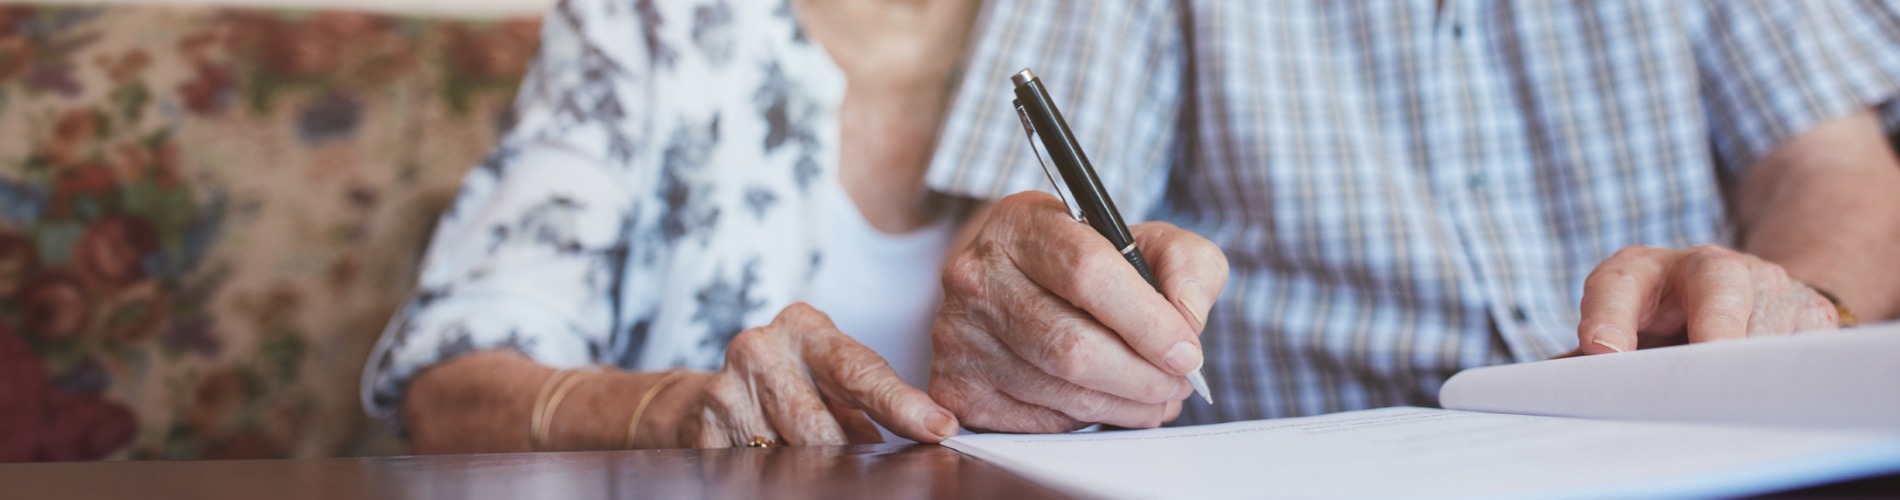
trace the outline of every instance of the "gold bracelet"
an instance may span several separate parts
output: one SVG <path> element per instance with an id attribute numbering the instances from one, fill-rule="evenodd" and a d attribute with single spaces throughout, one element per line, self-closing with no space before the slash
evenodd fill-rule
<path id="1" fill-rule="evenodd" d="M 577 370 L 560 382 L 556 387 L 547 402 L 545 414 L 541 420 L 544 425 L 537 429 L 536 444 L 537 451 L 550 443 L 549 433 L 560 404 L 570 390 L 586 380 L 598 374 L 598 372 L 590 370 Z"/>
<path id="2" fill-rule="evenodd" d="M 635 449 L 635 438 L 638 427 L 646 410 L 654 398 L 668 385 L 683 377 L 686 373 L 685 369 L 675 368 L 664 375 L 648 389 L 639 401 L 629 423 L 624 448 L 629 449 Z"/>
<path id="3" fill-rule="evenodd" d="M 561 369 L 552 373 L 545 379 L 538 392 L 531 411 L 530 425 L 528 435 L 531 451 L 541 451 L 541 444 L 538 437 L 543 426 L 543 416 L 549 398 L 554 387 L 571 375 L 575 370 Z"/>

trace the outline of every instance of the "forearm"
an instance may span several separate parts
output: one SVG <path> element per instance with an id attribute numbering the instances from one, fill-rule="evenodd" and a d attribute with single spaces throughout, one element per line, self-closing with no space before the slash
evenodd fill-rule
<path id="1" fill-rule="evenodd" d="M 420 373 L 407 391 L 401 416 L 417 453 L 426 454 L 530 451 L 530 424 L 537 396 L 556 370 L 509 351 L 484 351 L 463 356 Z M 628 423 L 640 399 L 664 374 L 606 371 L 574 385 L 564 397 L 548 426 L 547 450 L 619 449 L 624 446 Z M 680 448 L 677 430 L 696 386 L 705 382 L 703 374 L 693 374 L 666 386 L 650 403 L 635 444 L 637 448 Z"/>
<path id="2" fill-rule="evenodd" d="M 1870 111 L 1826 122 L 1795 138 L 1763 160 L 1739 181 L 1734 205 L 1742 230 L 1741 250 L 1781 265 L 1793 278 L 1833 293 L 1863 321 L 1883 321 L 1900 315 L 1900 213 L 1900 164 L 1882 133 L 1880 123 Z"/>

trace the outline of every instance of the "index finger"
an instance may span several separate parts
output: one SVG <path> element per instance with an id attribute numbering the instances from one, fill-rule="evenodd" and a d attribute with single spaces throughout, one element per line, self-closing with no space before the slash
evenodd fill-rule
<path id="1" fill-rule="evenodd" d="M 1204 331 L 1213 302 L 1223 292 L 1230 270 L 1226 256 L 1217 245 L 1203 237 L 1165 222 L 1148 222 L 1130 228 L 1152 264 L 1165 296 L 1181 309 L 1183 316 L 1197 332 Z"/>
<path id="2" fill-rule="evenodd" d="M 816 333 L 809 338 L 804 349 L 807 363 L 820 390 L 827 398 L 852 407 L 861 408 L 874 420 L 897 434 L 922 443 L 936 443 L 955 435 L 958 427 L 955 417 L 920 390 L 904 383 L 881 356 L 833 327 L 821 333 Z"/>
<path id="3" fill-rule="evenodd" d="M 1019 270 L 1033 282 L 1085 312 L 1112 331 L 1151 364 L 1172 375 L 1183 376 L 1201 366 L 1203 360 L 1197 331 L 1170 301 L 1145 280 L 1123 254 L 1089 226 L 1076 222 L 1055 198 L 1043 193 L 1013 195 L 1012 210 L 998 212 L 996 223 L 1017 225 L 1004 248 Z"/>

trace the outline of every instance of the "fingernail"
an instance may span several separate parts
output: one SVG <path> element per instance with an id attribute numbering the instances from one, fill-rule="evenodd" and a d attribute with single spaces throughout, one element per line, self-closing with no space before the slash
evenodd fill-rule
<path id="1" fill-rule="evenodd" d="M 955 436 L 958 429 L 954 417 L 947 412 L 939 411 L 927 420 L 927 427 L 938 436 L 946 439 Z"/>
<path id="2" fill-rule="evenodd" d="M 1201 367 L 1203 360 L 1202 350 L 1189 341 L 1182 341 L 1174 345 L 1164 356 L 1164 362 L 1174 371 L 1183 375 Z"/>
<path id="3" fill-rule="evenodd" d="M 1205 289 L 1195 280 L 1188 280 L 1183 282 L 1184 291 L 1178 299 L 1188 311 L 1195 321 L 1194 327 L 1197 333 L 1204 330 L 1206 322 Z"/>
<path id="4" fill-rule="evenodd" d="M 1603 339 L 1599 338 L 1593 340 L 1592 343 L 1595 344 L 1600 345 L 1613 351 L 1619 353 L 1624 352 L 1624 350 L 1609 342 Z"/>
<path id="5" fill-rule="evenodd" d="M 1591 330 L 1591 343 L 1602 346 L 1616 352 L 1623 352 L 1625 351 L 1606 338 L 1617 336 L 1618 330 L 1616 327 L 1609 325 L 1600 325 Z"/>

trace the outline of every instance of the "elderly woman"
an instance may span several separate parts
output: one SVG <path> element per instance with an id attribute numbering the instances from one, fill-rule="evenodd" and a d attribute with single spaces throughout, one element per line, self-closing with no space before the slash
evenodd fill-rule
<path id="1" fill-rule="evenodd" d="M 517 98 L 518 122 L 487 161 L 470 173 L 430 243 L 416 295 L 383 335 L 363 376 L 363 402 L 372 413 L 396 423 L 421 453 L 836 444 L 880 440 L 877 424 L 908 439 L 936 443 L 958 430 L 956 418 L 922 392 L 942 256 L 954 233 L 958 209 L 927 194 L 922 177 L 974 10 L 973 1 L 742 1 L 568 0 L 548 13 L 540 56 Z"/>

